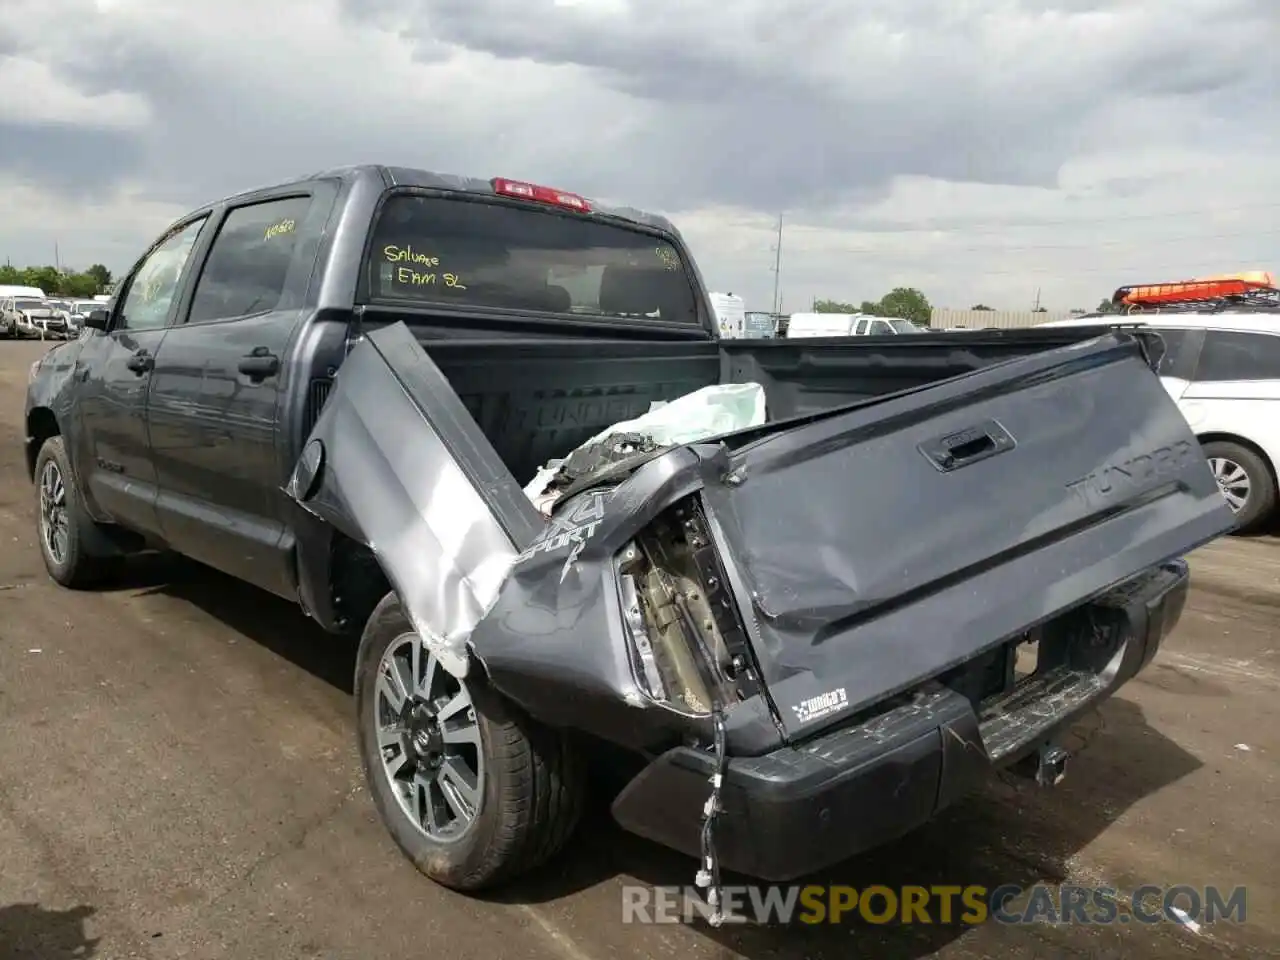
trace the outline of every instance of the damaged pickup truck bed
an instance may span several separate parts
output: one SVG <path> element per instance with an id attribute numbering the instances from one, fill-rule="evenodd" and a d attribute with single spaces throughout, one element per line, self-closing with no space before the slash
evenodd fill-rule
<path id="1" fill-rule="evenodd" d="M 133 269 L 113 307 L 33 367 L 27 403 L 28 459 L 40 498 L 40 541 L 50 575 L 68 587 L 92 583 L 112 557 L 148 546 L 172 549 L 293 600 L 328 629 L 361 635 L 355 686 L 358 739 L 374 803 L 400 847 L 429 877 L 462 890 L 499 884 L 555 854 L 574 828 L 585 786 L 584 759 L 602 745 L 630 759 L 634 774 L 612 803 L 623 827 L 700 858 L 707 883 L 724 868 L 782 881 L 842 859 L 920 825 L 999 767 L 1020 767 L 1047 783 L 1063 773 L 1062 732 L 1146 665 L 1180 616 L 1188 584 L 1184 553 L 1232 529 L 1232 517 L 1191 432 L 1152 370 L 1162 345 L 1156 335 L 1081 329 L 823 340 L 717 341 L 704 283 L 677 231 L 664 220 L 532 185 L 366 166 L 333 172 L 212 205 L 177 223 Z M 607 456 L 564 486 L 546 518 L 521 486 L 612 424 L 715 384 L 760 384 L 766 421 L 704 439 Z"/>

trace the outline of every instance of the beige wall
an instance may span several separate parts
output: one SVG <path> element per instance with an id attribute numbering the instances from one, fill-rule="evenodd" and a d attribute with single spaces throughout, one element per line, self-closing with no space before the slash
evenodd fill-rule
<path id="1" fill-rule="evenodd" d="M 1043 313 L 1028 311 L 976 311 L 939 308 L 933 308 L 931 318 L 931 327 L 936 328 L 959 327 L 980 329 L 986 327 L 1011 328 L 1026 328 L 1050 321 L 1070 318 L 1072 314 L 1066 311 L 1051 311 Z"/>

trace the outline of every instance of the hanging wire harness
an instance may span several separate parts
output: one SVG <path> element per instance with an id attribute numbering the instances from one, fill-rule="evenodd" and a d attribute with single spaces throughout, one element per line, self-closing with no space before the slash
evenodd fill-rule
<path id="1" fill-rule="evenodd" d="M 620 554 L 618 568 L 624 617 L 628 630 L 633 672 L 646 697 L 686 717 L 703 721 L 698 739 L 713 751 L 715 769 L 710 778 L 711 790 L 703 806 L 699 865 L 695 886 L 706 891 L 709 920 L 716 927 L 724 922 L 719 859 L 716 848 L 716 823 L 723 812 L 723 785 L 728 761 L 726 715 L 735 705 L 761 692 L 749 646 L 699 503 L 692 496 L 676 503 Z"/>
<path id="2" fill-rule="evenodd" d="M 727 761 L 726 742 L 723 713 L 719 702 L 712 706 L 712 719 L 714 731 L 715 770 L 710 779 L 712 788 L 703 809 L 703 824 L 701 832 L 701 866 L 694 878 L 696 886 L 707 890 L 707 903 L 711 910 L 708 921 L 713 927 L 719 927 L 725 919 L 722 908 L 720 867 L 715 847 L 715 829 L 716 819 L 723 810 L 721 794 Z"/>

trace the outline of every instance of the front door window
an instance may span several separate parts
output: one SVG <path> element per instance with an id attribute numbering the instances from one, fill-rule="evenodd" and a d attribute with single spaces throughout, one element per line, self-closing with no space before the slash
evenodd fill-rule
<path id="1" fill-rule="evenodd" d="M 115 327 L 132 330 L 155 329 L 166 324 L 183 270 L 206 219 L 202 219 L 178 228 L 149 253 L 131 279 L 117 315 Z"/>

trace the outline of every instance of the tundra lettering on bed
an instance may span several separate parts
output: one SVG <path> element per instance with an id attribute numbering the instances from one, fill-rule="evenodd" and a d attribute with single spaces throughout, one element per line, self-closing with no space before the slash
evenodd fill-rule
<path id="1" fill-rule="evenodd" d="M 709 296 L 681 235 L 666 219 L 528 183 L 371 166 L 335 170 L 210 203 L 175 222 L 139 257 L 110 305 L 87 316 L 81 339 L 55 347 L 32 369 L 26 404 L 26 446 L 45 567 L 58 584 L 87 589 L 141 549 L 171 549 L 297 603 L 309 618 L 357 643 L 354 724 L 369 793 L 391 836 L 417 867 L 441 884 L 472 891 L 507 882 L 560 850 L 576 827 L 589 762 L 618 762 L 628 776 L 611 809 L 624 828 L 700 858 L 701 864 L 783 881 L 851 856 L 927 821 L 995 767 L 1024 768 L 1049 785 L 1065 772 L 1064 731 L 1146 665 L 1179 618 L 1189 582 L 1184 553 L 1231 530 L 1233 518 L 1187 425 L 1151 368 L 1146 333 L 1065 328 L 793 340 L 720 340 Z M 400 261 L 409 249 L 451 282 L 421 283 Z"/>

